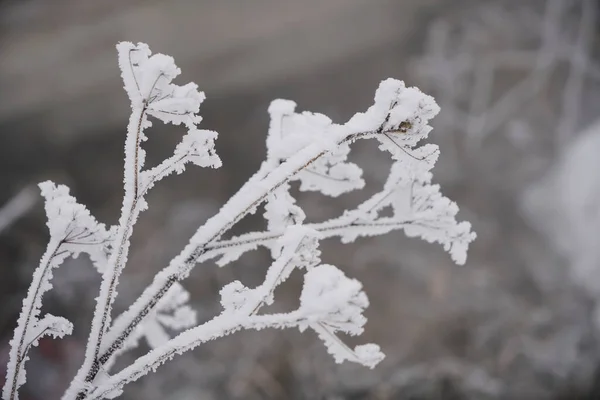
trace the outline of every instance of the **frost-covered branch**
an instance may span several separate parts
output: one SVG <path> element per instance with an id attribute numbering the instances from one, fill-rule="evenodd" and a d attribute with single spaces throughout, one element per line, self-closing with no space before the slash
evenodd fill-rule
<path id="1" fill-rule="evenodd" d="M 36 273 L 13 339 L 9 375 L 12 383 L 5 385 L 3 400 L 15 400 L 18 387 L 24 380 L 23 364 L 30 344 L 46 333 L 66 334 L 70 327 L 67 321 L 50 316 L 37 320 L 42 294 L 48 288 L 52 270 L 67 257 L 83 251 L 89 253 L 102 278 L 83 363 L 63 397 L 67 400 L 113 398 L 121 393 L 122 388 L 175 356 L 216 338 L 244 329 L 294 328 L 314 330 L 338 363 L 347 360 L 373 367 L 384 357 L 377 345 L 369 344 L 350 348 L 337 336 L 340 332 L 353 335 L 362 333 L 366 319 L 361 313 L 369 305 L 361 284 L 333 265 L 320 265 L 318 245 L 320 239 L 337 236 L 346 244 L 359 237 L 379 235 L 402 228 L 407 235 L 442 244 L 457 264 L 465 263 L 468 245 L 475 237 L 468 222 L 456 222 L 457 205 L 441 194 L 439 186 L 433 184 L 431 171 L 438 157 L 438 147 L 432 144 L 417 146 L 430 132 L 429 120 L 440 111 L 432 98 L 393 79 L 384 80 L 376 92 L 374 104 L 365 112 L 357 114 L 344 124 L 336 124 L 324 115 L 305 112 L 297 114 L 295 102 L 275 100 L 269 108 L 271 119 L 267 140 L 267 157 L 260 168 L 218 212 L 197 230 L 180 254 L 155 276 L 152 282 L 129 308 L 112 322 L 111 315 L 120 275 L 126 265 L 133 228 L 140 213 L 148 207 L 144 197 L 155 184 L 170 174 L 182 172 L 188 162 L 204 167 L 219 167 L 221 163 L 214 151 L 215 132 L 197 129 L 200 118 L 197 114 L 204 96 L 193 82 L 179 87 L 171 82 L 180 73 L 172 58 L 161 54 L 152 55 L 147 45 L 124 42 L 117 46 L 122 77 L 132 108 L 125 141 L 124 195 L 119 223 L 108 230 L 94 220 L 83 206 L 76 204 L 64 187 L 42 184 L 49 218 L 50 244 Z M 196 326 L 196 314 L 189 304 L 189 294 L 180 283 L 199 262 L 216 258 L 219 265 L 225 265 L 258 246 L 267 246 L 273 259 L 262 284 L 251 289 L 236 281 L 221 289 L 223 312 L 206 323 Z M 304 224 L 305 214 L 290 191 L 296 180 L 301 191 L 317 191 L 332 197 L 365 187 L 360 166 L 348 161 L 351 144 L 360 139 L 376 139 L 381 150 L 390 153 L 394 162 L 383 189 L 354 209 L 345 212 L 339 217 L 318 223 Z M 144 131 L 151 126 L 149 117 L 185 127 L 187 131 L 171 156 L 155 167 L 144 170 Z M 286 314 L 260 314 L 261 307 L 274 301 L 274 290 L 295 270 L 305 274 L 299 309 Z M 263 232 L 251 232 L 229 239 L 223 238 L 236 223 L 263 204 L 267 229 Z M 139 343 L 144 338 L 152 350 L 112 376 L 110 369 L 116 357 Z M 383 216 L 383 210 L 392 209 L 392 216 Z M 172 338 L 172 331 L 184 331 Z"/>
<path id="2" fill-rule="evenodd" d="M 350 360 L 372 367 L 384 358 L 378 346 L 371 344 L 358 346 L 353 350 L 346 346 L 334 333 L 339 330 L 349 334 L 360 334 L 367 319 L 362 316 L 362 310 L 369 304 L 359 282 L 348 278 L 336 267 L 329 265 L 317 265 L 319 261 L 316 245 L 317 232 L 298 225 L 291 225 L 279 241 L 281 254 L 268 269 L 264 282 L 254 289 L 247 288 L 237 280 L 227 285 L 221 290 L 221 303 L 224 309 L 220 315 L 205 323 L 179 335 L 137 360 L 133 364 L 107 379 L 99 382 L 98 387 L 87 396 L 91 399 L 111 398 L 120 394 L 123 386 L 154 370 L 174 355 L 183 353 L 211 340 L 228 335 L 242 329 L 287 328 L 296 327 L 303 331 L 309 327 L 315 329 L 337 361 Z M 294 268 L 306 269 L 304 288 L 300 298 L 300 306 L 297 310 L 284 314 L 257 315 L 263 305 L 273 303 L 273 291 L 289 277 Z"/>
<path id="3" fill-rule="evenodd" d="M 111 232 L 106 230 L 103 224 L 97 223 L 86 208 L 69 195 L 69 189 L 63 185 L 56 186 L 50 182 L 44 182 L 39 185 L 45 200 L 45 206 L 50 234 L 50 239 L 46 250 L 35 272 L 20 314 L 11 344 L 10 359 L 7 370 L 7 374 L 2 396 L 6 400 L 16 400 L 18 396 L 17 390 L 26 380 L 24 365 L 29 358 L 28 353 L 31 346 L 36 346 L 40 338 L 46 335 L 60 337 L 71 333 L 73 326 L 66 319 L 48 314 L 39 319 L 43 296 L 52 286 L 50 282 L 55 269 L 70 255 L 75 256 L 82 252 L 88 253 L 95 264 L 102 264 L 111 238 Z"/>
<path id="4" fill-rule="evenodd" d="M 170 83 L 180 72 L 171 57 L 160 54 L 151 55 L 148 45 L 123 42 L 117 45 L 120 67 L 125 89 L 130 99 L 132 111 L 128 125 L 125 146 L 125 158 L 124 195 L 122 208 L 111 255 L 103 274 L 99 297 L 98 295 L 84 362 L 73 382 L 83 382 L 85 378 L 91 374 L 96 375 L 100 366 L 98 360 L 104 336 L 110 325 L 112 306 L 116 297 L 116 288 L 127 259 L 133 227 L 139 215 L 147 206 L 144 196 L 155 183 L 172 172 L 182 172 L 186 162 L 193 162 L 201 166 L 219 167 L 220 161 L 213 151 L 213 141 L 216 137 L 216 133 L 197 130 L 196 125 L 202 120 L 197 114 L 204 95 L 197 90 L 197 86 L 192 83 L 180 86 Z M 157 167 L 143 172 L 145 153 L 140 144 L 147 139 L 143 130 L 151 126 L 148 116 L 154 117 L 165 123 L 182 124 L 188 129 L 188 133 L 177 147 L 173 156 Z M 65 397 L 75 396 L 81 398 L 82 388 L 72 384 Z"/>
<path id="5" fill-rule="evenodd" d="M 318 223 L 310 223 L 304 225 L 319 232 L 322 238 L 340 237 L 343 243 L 349 243 L 362 236 L 375 236 L 402 229 L 410 236 L 418 236 L 428 241 L 442 244 L 451 254 L 454 261 L 460 264 L 465 263 L 468 244 L 475 238 L 468 223 L 456 223 L 455 216 L 458 210 L 449 199 L 442 196 L 437 185 L 430 185 L 431 174 L 423 174 L 424 181 L 411 180 L 401 175 L 403 171 L 401 164 L 394 164 L 390 176 L 383 189 L 352 211 L 345 211 L 342 216 Z M 234 261 L 245 253 L 261 246 L 268 247 L 284 233 L 275 229 L 267 231 L 247 233 L 230 239 L 217 241 L 207 246 L 205 252 L 197 261 L 203 261 L 219 257 L 216 264 L 223 266 Z M 377 213 L 396 204 L 393 217 L 379 217 Z"/>

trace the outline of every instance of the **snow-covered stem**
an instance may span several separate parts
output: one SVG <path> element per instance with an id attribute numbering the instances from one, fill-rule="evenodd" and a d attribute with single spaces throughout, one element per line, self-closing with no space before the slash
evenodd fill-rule
<path id="1" fill-rule="evenodd" d="M 116 287 L 121 273 L 127 259 L 130 245 L 130 238 L 133 231 L 133 226 L 140 210 L 139 206 L 140 202 L 138 196 L 140 165 L 140 147 L 143 121 L 145 117 L 145 108 L 138 109 L 134 108 L 129 121 L 125 150 L 125 174 L 124 183 L 125 193 L 115 241 L 115 246 L 104 272 L 100 289 L 100 294 L 97 298 L 96 306 L 86 349 L 82 370 L 92 370 L 97 372 L 97 360 L 104 335 L 110 323 L 112 307 L 116 296 Z M 75 382 L 80 379 L 77 375 Z"/>
<path id="2" fill-rule="evenodd" d="M 408 226 L 426 226 L 436 229 L 434 220 L 428 225 L 428 221 L 416 220 L 400 220 L 392 218 L 385 218 L 375 222 L 365 222 L 341 217 L 319 223 L 309 223 L 304 225 L 319 232 L 320 232 L 323 239 L 335 237 L 340 237 L 350 232 L 354 233 L 357 237 L 364 236 L 374 236 L 393 231 L 402 229 Z M 236 250 L 244 253 L 258 248 L 259 246 L 268 247 L 282 235 L 282 232 L 272 231 L 258 231 L 244 234 L 234 238 L 215 242 L 206 246 L 207 250 L 198 258 L 198 262 L 202 262 L 208 260 L 219 257 L 227 253 L 231 248 L 237 248 Z M 227 259 L 227 261 L 217 261 L 221 267 L 235 260 Z"/>
<path id="3" fill-rule="evenodd" d="M 19 387 L 25 382 L 25 372 L 24 365 L 28 358 L 28 352 L 31 346 L 36 346 L 40 338 L 47 335 L 61 337 L 72 332 L 72 324 L 65 319 L 48 314 L 39 319 L 43 296 L 51 287 L 52 272 L 69 256 L 76 256 L 81 252 L 87 252 L 95 263 L 101 263 L 106 246 L 110 240 L 111 232 L 104 229 L 104 225 L 98 224 L 84 207 L 76 202 L 65 186 L 56 186 L 48 181 L 39 185 L 44 197 L 50 235 L 48 246 L 35 272 L 20 314 L 11 344 L 10 358 L 2 398 L 6 400 L 17 400 Z"/>
<path id="4" fill-rule="evenodd" d="M 4 390 L 3 397 L 12 400 L 17 398 L 17 391 L 19 387 L 24 381 L 24 365 L 28 358 L 27 354 L 29 347 L 32 343 L 27 341 L 27 337 L 32 323 L 39 314 L 39 309 L 41 308 L 43 292 L 45 292 L 47 283 L 50 278 L 50 269 L 57 266 L 56 259 L 57 253 L 61 243 L 54 240 L 48 244 L 46 251 L 42 257 L 40 264 L 36 269 L 27 296 L 23 302 L 23 308 L 20 314 L 11 344 L 10 360 L 8 366 L 6 384 Z"/>
<path id="5" fill-rule="evenodd" d="M 158 368 L 162 364 L 177 355 L 193 349 L 202 344 L 218 338 L 226 336 L 243 328 L 248 329 L 260 329 L 264 326 L 257 323 L 262 317 L 256 316 L 240 319 L 233 319 L 226 315 L 221 314 L 200 326 L 182 333 L 169 341 L 167 345 L 157 350 L 153 350 L 147 354 L 139 358 L 132 364 L 102 383 L 99 387 L 90 393 L 86 398 L 91 400 L 109 398 L 118 394 L 123 386 Z M 285 315 L 286 323 L 297 322 L 297 315 Z"/>
<path id="6" fill-rule="evenodd" d="M 100 291 L 97 301 L 83 364 L 63 398 L 83 398 L 84 386 L 89 381 L 88 377 L 96 375 L 102 365 L 98 360 L 104 336 L 111 322 L 112 306 L 117 294 L 116 289 L 120 275 L 127 260 L 133 227 L 141 211 L 147 207 L 144 196 L 155 183 L 172 172 L 182 172 L 186 162 L 193 162 L 202 166 L 218 166 L 221 162 L 211 153 L 212 141 L 217 135 L 198 130 L 195 125 L 202 120 L 196 114 L 204 97 L 195 84 L 190 84 L 180 87 L 170 83 L 180 72 L 171 57 L 158 54 L 151 57 L 147 45 L 124 42 L 117 45 L 120 66 L 125 89 L 130 99 L 132 111 L 129 121 L 125 143 L 124 192 L 123 204 L 111 255 L 104 270 Z M 147 119 L 148 115 L 177 125 L 184 124 L 189 131 L 175 150 L 175 154 L 160 165 L 147 171 L 142 171 L 145 155 L 140 143 L 146 139 L 143 129 L 152 125 Z"/>
<path id="7" fill-rule="evenodd" d="M 106 229 L 69 195 L 66 187 L 45 183 L 41 185 L 46 201 L 50 232 L 50 245 L 34 278 L 13 339 L 8 377 L 3 400 L 17 400 L 16 390 L 24 380 L 23 364 L 27 350 L 44 332 L 62 336 L 70 331 L 69 321 L 49 315 L 38 321 L 42 292 L 50 288 L 51 269 L 59 265 L 67 256 L 88 252 L 102 279 L 83 362 L 62 400 L 112 398 L 119 395 L 123 386 L 156 368 L 172 357 L 208 341 L 242 329 L 291 328 L 314 330 L 336 362 L 353 361 L 372 368 L 385 357 L 376 344 L 367 344 L 350 348 L 337 336 L 338 331 L 355 336 L 362 333 L 366 318 L 362 315 L 369 302 L 359 282 L 348 277 L 336 266 L 320 264 L 318 244 L 321 239 L 337 236 L 346 244 L 361 236 L 374 236 L 402 228 L 407 235 L 441 244 L 457 264 L 465 263 L 467 247 L 475 236 L 467 222 L 456 222 L 457 205 L 441 194 L 439 186 L 432 184 L 432 170 L 439 153 L 437 146 L 430 144 L 416 146 L 431 130 L 428 122 L 439 110 L 432 98 L 393 79 L 383 81 L 376 93 L 374 105 L 342 125 L 335 124 L 325 115 L 295 112 L 295 102 L 275 100 L 269 108 L 271 119 L 267 140 L 267 157 L 257 172 L 193 236 L 181 252 L 155 276 L 152 282 L 127 310 L 112 322 L 111 315 L 120 276 L 127 262 L 133 228 L 140 212 L 148 208 L 144 197 L 156 183 L 172 173 L 181 173 L 189 162 L 204 167 L 219 167 L 221 162 L 214 152 L 215 132 L 197 129 L 200 118 L 197 114 L 204 96 L 193 83 L 180 86 L 170 83 L 180 72 L 171 57 L 151 53 L 147 45 L 124 42 L 117 46 L 122 77 L 132 108 L 125 141 L 124 196 L 118 226 Z M 384 188 L 357 207 L 336 218 L 318 223 L 304 224 L 305 215 L 290 191 L 292 182 L 299 181 L 300 191 L 317 191 L 332 197 L 365 187 L 361 168 L 347 160 L 351 144 L 359 139 L 376 139 L 381 149 L 390 153 L 394 162 Z M 199 262 L 215 258 L 222 267 L 258 246 L 268 247 L 273 259 L 262 284 L 250 289 L 236 280 L 221 289 L 222 314 L 196 327 L 196 314 L 188 304 L 189 294 L 180 283 Z M 185 127 L 187 131 L 171 156 L 155 167 L 144 170 L 144 130 L 151 126 L 149 117 Z M 295 268 L 305 274 L 299 309 L 285 314 L 258 314 L 263 305 L 272 303 L 275 288 L 287 279 Z M 264 203 L 267 231 L 247 233 L 230 239 L 222 238 L 235 224 Z M 116 357 L 139 343 L 143 337 L 153 350 L 111 377 L 110 370 Z M 383 216 L 382 211 L 391 207 L 392 216 Z M 171 339 L 171 331 L 184 331 Z"/>
<path id="8" fill-rule="evenodd" d="M 448 222 L 437 218 L 425 217 L 418 215 L 408 215 L 401 218 L 395 217 L 378 218 L 375 220 L 365 219 L 365 215 L 373 212 L 376 208 L 387 205 L 383 202 L 393 194 L 394 188 L 390 187 L 379 192 L 352 211 L 347 211 L 341 216 L 317 223 L 307 223 L 303 225 L 320 233 L 321 239 L 340 237 L 345 243 L 359 237 L 376 236 L 396 230 L 409 228 L 424 227 L 439 231 L 442 235 L 438 241 L 442 244 L 449 243 L 453 241 L 471 241 L 470 231 L 465 231 L 463 235 L 452 236 L 444 234 L 444 230 L 453 227 Z M 206 245 L 204 253 L 196 261 L 201 262 L 220 257 L 217 262 L 221 267 L 242 256 L 245 252 L 253 250 L 261 246 L 268 247 L 282 235 L 284 231 L 269 230 L 257 232 L 249 232 L 230 239 L 220 240 Z M 463 260 L 455 260 L 459 263 L 463 263 Z M 447 241 L 441 241 L 442 237 Z"/>

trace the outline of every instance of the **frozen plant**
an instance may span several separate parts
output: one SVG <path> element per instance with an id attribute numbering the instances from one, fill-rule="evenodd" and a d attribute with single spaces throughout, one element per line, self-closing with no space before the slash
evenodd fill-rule
<path id="1" fill-rule="evenodd" d="M 366 112 L 357 114 L 344 125 L 335 124 L 323 114 L 295 113 L 295 103 L 276 99 L 269 108 L 271 119 L 267 141 L 268 155 L 260 168 L 225 205 L 196 232 L 178 256 L 154 277 L 153 281 L 124 313 L 112 320 L 112 310 L 120 275 L 126 265 L 132 231 L 140 212 L 148 208 L 144 196 L 161 179 L 173 173 L 182 173 L 187 163 L 216 168 L 222 164 L 213 148 L 217 133 L 196 127 L 201 119 L 197 114 L 204 96 L 192 82 L 181 87 L 171 82 L 180 72 L 171 57 L 160 54 L 151 55 L 148 45 L 124 42 L 117 45 L 119 64 L 132 110 L 126 137 L 123 205 L 117 226 L 108 228 L 96 221 L 85 207 L 77 203 L 66 187 L 48 182 L 40 184 L 46 203 L 50 240 L 23 305 L 13 338 L 3 400 L 17 400 L 19 387 L 25 382 L 25 366 L 30 348 L 44 335 L 64 336 L 73 330 L 69 320 L 49 315 L 39 318 L 43 294 L 51 288 L 52 271 L 70 256 L 87 253 L 103 277 L 82 365 L 62 399 L 98 399 L 119 397 L 123 387 L 174 357 L 203 343 L 243 329 L 284 328 L 314 329 L 336 361 L 352 361 L 373 368 L 384 356 L 375 343 L 349 348 L 336 334 L 360 335 L 366 320 L 362 313 L 369 303 L 359 281 L 349 278 L 336 266 L 320 264 L 318 242 L 323 238 L 338 237 L 345 243 L 362 236 L 373 236 L 401 229 L 407 234 L 442 244 L 457 264 L 465 263 L 467 247 L 475 236 L 467 222 L 456 223 L 457 204 L 442 196 L 430 173 L 438 156 L 438 147 L 432 144 L 416 146 L 431 130 L 428 122 L 440 110 L 432 98 L 391 78 L 382 82 L 375 95 L 375 103 Z M 300 180 L 300 190 L 320 191 L 331 197 L 364 187 L 360 168 L 346 159 L 355 140 L 374 138 L 395 160 L 384 188 L 353 210 L 346 210 L 339 217 L 318 223 L 303 224 L 305 215 L 290 192 L 290 182 Z M 273 259 L 262 284 L 252 289 L 235 280 L 221 289 L 222 313 L 198 326 L 187 292 L 181 284 L 196 264 L 214 258 L 221 267 L 260 245 L 269 249 Z M 185 127 L 187 131 L 171 156 L 154 168 L 144 169 L 144 131 L 152 126 L 149 117 Z M 260 313 L 262 306 L 272 304 L 274 291 L 296 269 L 305 275 L 299 308 L 289 313 Z M 248 213 L 253 213 L 264 203 L 267 230 L 224 239 L 224 235 Z M 144 338 L 153 349 L 116 373 L 111 371 L 115 357 Z M 394 216 L 383 216 L 380 211 L 391 207 Z M 173 330 L 182 332 L 172 337 Z"/>

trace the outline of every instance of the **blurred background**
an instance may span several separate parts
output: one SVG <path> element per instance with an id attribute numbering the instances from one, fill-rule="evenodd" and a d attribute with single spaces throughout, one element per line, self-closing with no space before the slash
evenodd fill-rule
<path id="1" fill-rule="evenodd" d="M 348 364 L 336 365 L 315 336 L 291 331 L 240 332 L 187 353 L 124 390 L 123 399 L 211 400 L 216 399 L 597 399 L 600 361 L 600 123 L 599 1 L 593 0 L 255 0 L 251 1 L 141 0 L 1 0 L 0 5 L 0 381 L 4 378 L 8 347 L 22 301 L 48 237 L 36 183 L 49 178 L 70 186 L 74 195 L 102 222 L 116 223 L 122 195 L 122 149 L 129 107 L 120 79 L 114 45 L 122 40 L 147 42 L 153 51 L 172 55 L 184 73 L 178 82 L 195 81 L 206 94 L 201 128 L 218 130 L 217 151 L 225 164 L 217 171 L 194 168 L 160 183 L 149 196 L 150 209 L 139 220 L 129 264 L 121 282 L 117 310 L 127 307 L 157 272 L 187 243 L 187 239 L 258 167 L 264 156 L 269 102 L 276 97 L 296 100 L 301 110 L 321 111 L 339 123 L 370 106 L 378 81 L 392 76 L 435 96 L 443 110 L 433 122 L 431 141 L 441 145 L 441 157 L 433 173 L 445 194 L 460 204 L 460 218 L 471 221 L 478 235 L 465 266 L 455 266 L 440 247 L 404 237 L 401 231 L 347 245 L 331 240 L 323 243 L 323 259 L 362 281 L 371 300 L 366 331 L 360 341 L 379 342 L 388 358 L 374 370 Z M 45 310 L 75 321 L 75 334 L 63 340 L 42 340 L 28 365 L 28 382 L 21 392 L 23 400 L 58 399 L 81 362 L 99 279 L 88 259 L 69 260 L 55 275 L 55 288 L 45 297 Z M 255 251 L 222 270 L 211 262 L 198 266 L 185 283 L 201 321 L 219 312 L 218 289 L 236 278 L 250 285 L 259 283 L 269 259 L 267 251 Z M 297 194 L 311 221 L 323 220 L 361 201 L 386 181 L 389 155 L 378 152 L 374 143 L 359 143 L 353 154 L 369 183 L 364 193 L 352 193 L 333 200 L 314 194 Z M 148 133 L 148 163 L 154 165 L 170 154 L 182 134 L 177 128 L 156 125 Z M 282 308 L 293 307 L 301 282 L 297 276 L 278 297 Z M 261 228 L 261 214 L 242 220 L 235 233 Z M 121 367 L 149 349 L 144 345 L 120 360 Z"/>

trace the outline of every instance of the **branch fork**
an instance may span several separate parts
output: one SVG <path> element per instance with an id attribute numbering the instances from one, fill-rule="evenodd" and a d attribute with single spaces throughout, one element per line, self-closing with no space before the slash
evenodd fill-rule
<path id="1" fill-rule="evenodd" d="M 410 235 L 441 244 L 459 265 L 465 262 L 468 245 L 475 237 L 468 222 L 456 222 L 457 206 L 441 194 L 439 186 L 431 184 L 431 171 L 440 152 L 435 144 L 417 145 L 431 131 L 428 121 L 440 111 L 432 98 L 391 78 L 382 82 L 375 95 L 375 103 L 365 112 L 357 114 L 344 124 L 336 124 L 322 114 L 295 112 L 296 104 L 288 100 L 274 100 L 268 110 L 271 120 L 267 137 L 267 157 L 257 172 L 195 233 L 179 255 L 171 261 L 126 311 L 112 321 L 112 309 L 120 276 L 127 263 L 131 235 L 139 214 L 147 208 L 145 197 L 149 190 L 168 175 L 183 172 L 188 162 L 203 167 L 218 167 L 222 164 L 213 147 L 218 133 L 197 128 L 202 118 L 197 114 L 205 95 L 192 83 L 181 86 L 171 83 L 180 72 L 171 57 L 151 53 L 147 45 L 124 42 L 117 45 L 119 64 L 132 111 L 125 141 L 124 197 L 118 225 L 108 228 L 96 222 L 84 206 L 77 204 L 66 187 L 44 182 L 41 186 L 46 202 L 50 233 L 50 244 L 36 272 L 15 331 L 3 400 L 17 400 L 19 387 L 25 380 L 24 365 L 30 345 L 45 334 L 64 335 L 71 332 L 71 323 L 57 316 L 38 317 L 43 293 L 50 288 L 51 271 L 66 258 L 86 251 L 103 277 L 82 365 L 67 390 L 62 400 L 117 398 L 125 385 L 154 370 L 168 360 L 203 343 L 244 329 L 293 328 L 314 330 L 336 362 L 351 361 L 372 368 L 385 357 L 375 343 L 350 348 L 338 337 L 338 333 L 361 335 L 367 319 L 362 315 L 369 302 L 360 282 L 347 277 L 338 267 L 320 263 L 319 240 L 338 236 L 345 244 L 359 237 L 378 235 L 401 229 Z M 196 314 L 189 304 L 189 294 L 180 283 L 198 263 L 213 259 L 222 267 L 259 246 L 268 247 L 273 259 L 262 284 L 252 289 L 233 281 L 221 289 L 222 312 L 206 323 L 197 325 Z M 347 160 L 353 141 L 372 138 L 395 160 L 383 189 L 354 209 L 343 212 L 339 217 L 316 223 L 305 223 L 305 214 L 290 191 L 296 180 L 301 191 L 317 191 L 332 197 L 365 187 L 361 167 Z M 186 132 L 171 156 L 153 168 L 144 170 L 146 131 L 152 124 L 150 118 L 185 127 Z M 289 313 L 261 314 L 262 307 L 274 301 L 273 291 L 296 270 L 305 275 L 299 308 Z M 256 212 L 263 203 L 267 230 L 224 239 L 229 230 L 247 214 Z M 117 373 L 110 371 L 116 357 L 145 339 L 152 350 Z M 383 218 L 381 211 L 391 207 L 394 216 Z M 170 331 L 182 332 L 172 338 Z"/>

